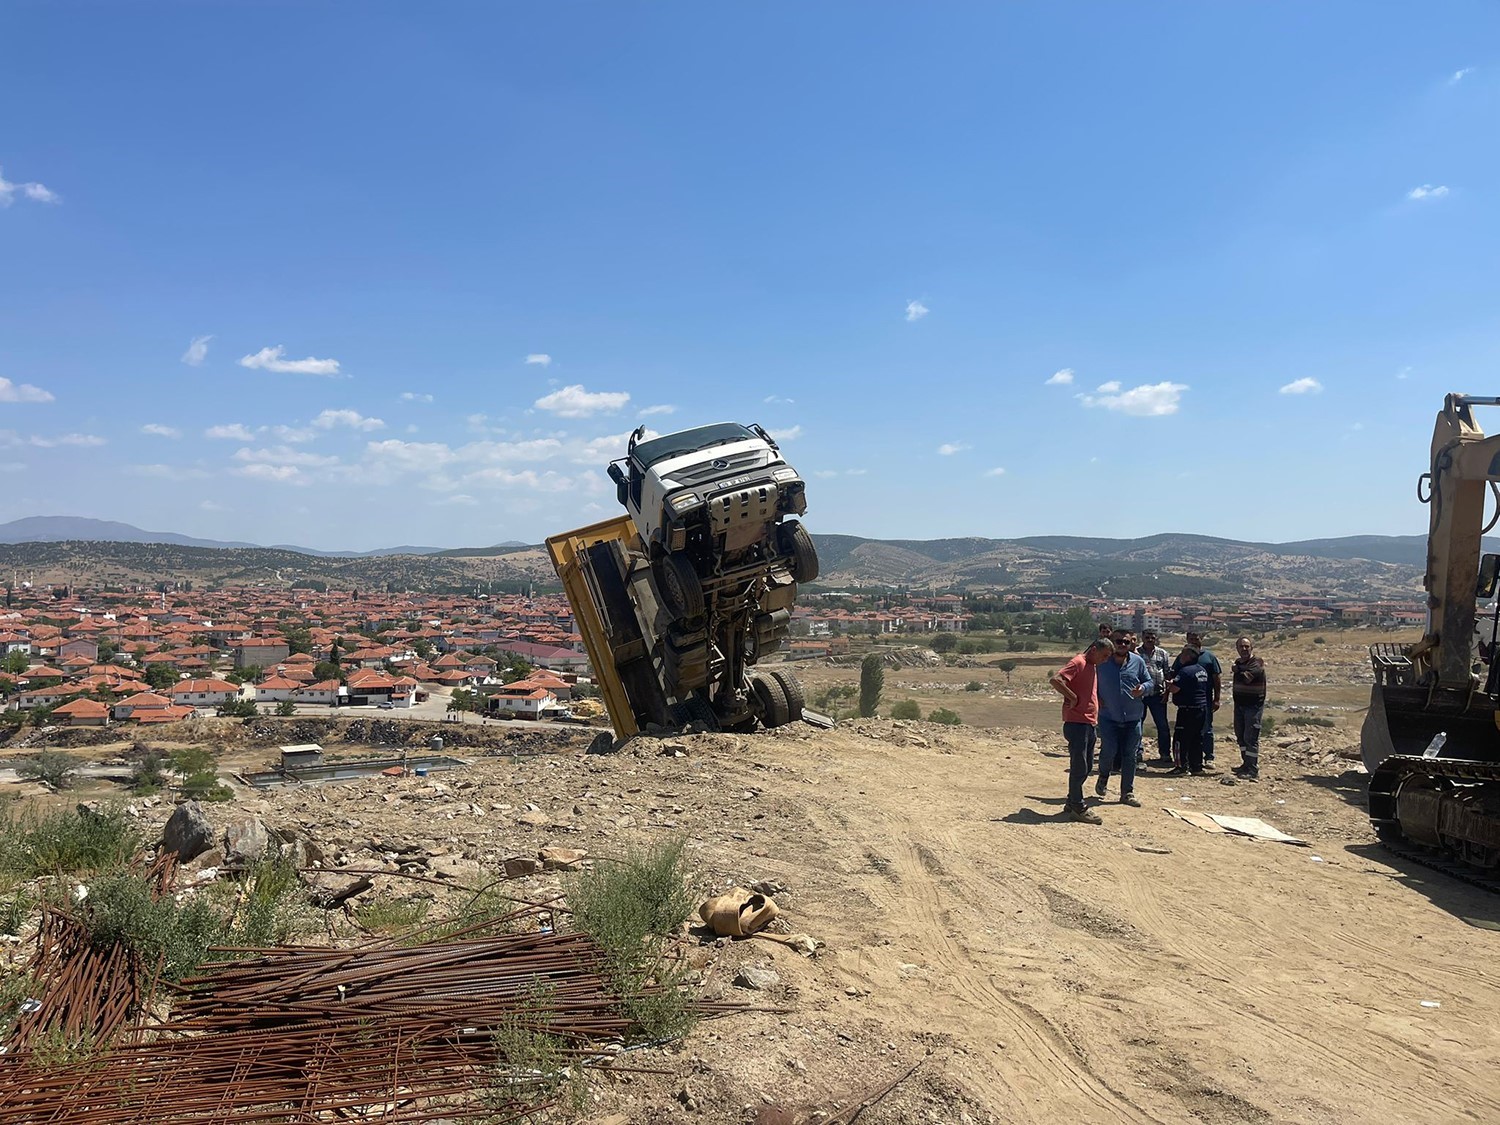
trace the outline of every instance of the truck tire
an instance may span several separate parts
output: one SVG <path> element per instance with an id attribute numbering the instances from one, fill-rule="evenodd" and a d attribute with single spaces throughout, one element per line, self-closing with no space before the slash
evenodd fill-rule
<path id="1" fill-rule="evenodd" d="M 704 609 L 704 596 L 701 582 L 691 562 L 684 554 L 663 554 L 653 564 L 659 593 L 669 614 L 677 620 L 686 620 L 702 616 Z"/>
<path id="2" fill-rule="evenodd" d="M 782 549 L 789 559 L 789 568 L 794 580 L 800 584 L 815 581 L 819 573 L 819 562 L 811 535 L 799 521 L 789 520 L 781 526 L 780 535 Z"/>
<path id="3" fill-rule="evenodd" d="M 791 721 L 790 706 L 786 691 L 778 680 L 769 676 L 757 676 L 752 682 L 752 688 L 760 705 L 761 724 L 768 729 L 787 725 Z"/>
<path id="4" fill-rule="evenodd" d="M 774 678 L 780 685 L 787 698 L 789 707 L 789 722 L 796 722 L 801 720 L 805 704 L 805 696 L 799 680 L 789 671 L 774 669 L 769 672 L 770 677 Z"/>

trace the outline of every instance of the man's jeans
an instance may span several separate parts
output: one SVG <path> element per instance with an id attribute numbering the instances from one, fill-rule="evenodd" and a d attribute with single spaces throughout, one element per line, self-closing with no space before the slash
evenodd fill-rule
<path id="1" fill-rule="evenodd" d="M 1093 724 L 1080 722 L 1064 722 L 1063 730 L 1070 752 L 1069 782 L 1067 804 L 1070 809 L 1081 810 L 1085 808 L 1083 790 L 1084 781 L 1092 770 L 1097 730 Z"/>
<path id="2" fill-rule="evenodd" d="M 1136 757 L 1141 741 L 1141 721 L 1117 721 L 1100 717 L 1098 727 L 1098 735 L 1100 746 L 1099 774 L 1098 787 L 1106 786 L 1111 772 L 1119 771 L 1120 776 L 1120 794 L 1122 798 L 1133 793 L 1136 765 Z"/>
<path id="3" fill-rule="evenodd" d="M 1241 750 L 1243 768 L 1252 773 L 1258 773 L 1258 750 L 1264 706 L 1264 698 L 1248 702 L 1234 701 L 1234 723 L 1236 738 Z"/>
<path id="4" fill-rule="evenodd" d="M 1214 721 L 1215 711 L 1211 706 L 1204 709 L 1205 718 L 1201 737 L 1202 757 L 1205 764 L 1211 764 L 1214 760 L 1215 741 L 1214 734 Z"/>
<path id="5" fill-rule="evenodd" d="M 1167 699 L 1161 695 L 1153 694 L 1144 700 L 1156 730 L 1159 757 L 1165 760 L 1171 758 L 1172 731 L 1168 713 Z"/>

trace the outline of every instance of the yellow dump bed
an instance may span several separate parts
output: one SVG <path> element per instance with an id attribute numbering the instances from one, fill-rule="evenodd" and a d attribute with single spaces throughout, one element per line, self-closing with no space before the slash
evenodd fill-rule
<path id="1" fill-rule="evenodd" d="M 606 611 L 598 605 L 585 574 L 582 555 L 590 548 L 602 543 L 635 541 L 637 535 L 632 519 L 627 514 L 547 538 L 546 546 L 554 568 L 562 583 L 591 662 L 616 736 L 622 740 L 639 732 L 637 718 L 617 669 Z"/>

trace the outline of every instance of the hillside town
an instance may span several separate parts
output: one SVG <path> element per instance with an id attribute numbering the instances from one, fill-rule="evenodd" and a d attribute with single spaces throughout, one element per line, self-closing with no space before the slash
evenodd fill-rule
<path id="1" fill-rule="evenodd" d="M 574 700 L 592 693 L 587 655 L 568 604 L 560 594 L 445 596 L 244 586 L 207 590 L 12 589 L 0 621 L 0 689 L 5 693 L 4 721 L 93 727 L 125 722 L 145 727 L 214 713 L 305 713 L 309 709 L 363 707 L 408 711 L 431 700 L 497 717 L 537 719 L 568 716 Z M 1210 606 L 1185 602 L 1117 602 L 1042 591 L 1027 596 L 950 592 L 823 591 L 808 595 L 796 606 L 786 659 L 816 659 L 848 652 L 851 637 L 951 635 L 935 648 L 964 651 L 971 628 L 987 631 L 976 651 L 991 651 L 999 634 L 1018 649 L 1029 635 L 1059 638 L 1085 633 L 1097 619 L 1160 632 L 1333 628 L 1352 625 L 1403 627 L 1422 622 L 1421 605 L 1390 602 L 1353 604 L 1317 597 L 1288 597 L 1240 605 Z"/>

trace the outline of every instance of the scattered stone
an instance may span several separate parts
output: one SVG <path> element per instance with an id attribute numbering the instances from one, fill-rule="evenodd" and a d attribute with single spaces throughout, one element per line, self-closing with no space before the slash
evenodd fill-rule
<path id="1" fill-rule="evenodd" d="M 351 898 L 373 888 L 373 881 L 367 875 L 354 877 L 330 871 L 313 873 L 309 876 L 310 900 L 313 905 L 326 909 L 338 907 Z"/>
<path id="2" fill-rule="evenodd" d="M 503 860 L 503 869 L 507 878 L 518 878 L 537 873 L 543 870 L 543 865 L 540 859 L 530 856 L 512 856 Z"/>
<path id="3" fill-rule="evenodd" d="M 223 849 L 225 861 L 229 866 L 240 867 L 252 866 L 265 857 L 271 842 L 270 834 L 261 818 L 252 816 L 238 819 L 230 824 L 226 830 Z"/>
<path id="4" fill-rule="evenodd" d="M 552 845 L 540 848 L 539 856 L 543 869 L 549 871 L 576 870 L 587 856 L 586 850 Z"/>
<path id="5" fill-rule="evenodd" d="M 548 827 L 552 822 L 550 817 L 546 813 L 539 811 L 525 811 L 517 817 L 517 823 L 524 826 L 540 828 Z"/>
<path id="6" fill-rule="evenodd" d="M 747 966 L 740 969 L 733 980 L 734 985 L 756 991 L 766 991 L 781 985 L 781 977 L 773 970 Z"/>
<path id="7" fill-rule="evenodd" d="M 684 743 L 678 742 L 665 742 L 662 746 L 659 752 L 661 756 L 677 758 L 687 757 L 689 753 L 688 747 Z"/>
<path id="8" fill-rule="evenodd" d="M 698 1101 L 688 1085 L 684 1084 L 683 1088 L 676 1094 L 676 1100 L 684 1106 L 689 1111 L 696 1111 L 699 1105 Z"/>
<path id="9" fill-rule="evenodd" d="M 162 841 L 162 850 L 175 853 L 181 861 L 191 860 L 214 846 L 215 832 L 200 804 L 196 801 L 186 801 L 176 808 L 164 827 Z"/>

